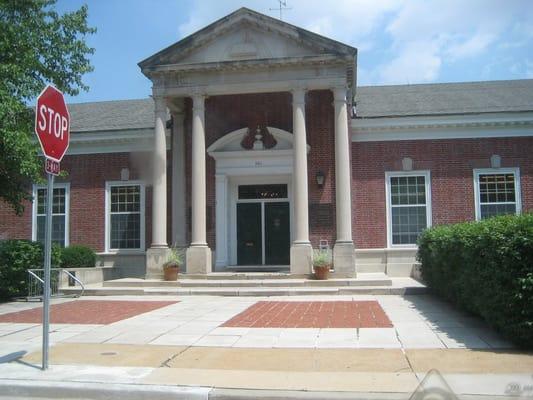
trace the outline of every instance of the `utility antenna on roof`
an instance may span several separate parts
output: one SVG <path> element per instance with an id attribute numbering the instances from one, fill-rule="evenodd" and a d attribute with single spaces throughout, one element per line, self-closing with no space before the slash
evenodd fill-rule
<path id="1" fill-rule="evenodd" d="M 279 4 L 279 8 L 271 8 L 268 10 L 275 11 L 279 11 L 280 16 L 279 19 L 282 20 L 283 20 L 282 16 L 282 12 L 285 10 L 290 10 L 293 8 L 291 7 L 287 7 L 287 1 L 285 0 L 277 0 Z"/>

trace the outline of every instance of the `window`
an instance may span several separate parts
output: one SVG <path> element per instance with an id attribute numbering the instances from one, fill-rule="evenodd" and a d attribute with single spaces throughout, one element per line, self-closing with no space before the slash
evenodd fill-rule
<path id="1" fill-rule="evenodd" d="M 69 217 L 68 213 L 69 207 L 69 184 L 55 184 L 53 191 L 52 214 L 52 242 L 57 244 L 62 247 L 68 246 L 69 242 Z M 32 240 L 44 243 L 45 239 L 46 207 L 47 195 L 47 188 L 42 186 L 34 185 L 33 192 L 33 205 Z"/>
<path id="2" fill-rule="evenodd" d="M 106 248 L 109 251 L 124 250 L 144 250 L 144 185 L 140 183 L 122 182 L 108 182 L 106 185 Z"/>
<path id="3" fill-rule="evenodd" d="M 387 216 L 388 226 L 388 242 L 389 246 L 411 246 L 415 245 L 418 237 L 422 231 L 431 225 L 431 202 L 430 179 L 429 171 L 415 171 L 413 172 L 394 172 L 386 173 Z"/>
<path id="4" fill-rule="evenodd" d="M 478 169 L 474 170 L 474 182 L 476 210 L 476 219 L 478 220 L 487 218 L 498 215 L 509 214 L 517 214 L 521 211 L 520 194 L 520 185 L 519 172 L 518 168 L 503 168 L 499 169 Z"/>

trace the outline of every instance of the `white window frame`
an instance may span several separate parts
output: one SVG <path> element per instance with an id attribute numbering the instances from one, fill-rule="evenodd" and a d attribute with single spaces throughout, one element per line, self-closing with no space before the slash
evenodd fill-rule
<path id="1" fill-rule="evenodd" d="M 54 189 L 62 188 L 65 189 L 65 240 L 64 238 L 65 247 L 69 246 L 69 239 L 70 207 L 70 183 L 54 183 L 53 188 Z M 37 195 L 37 191 L 43 189 L 47 190 L 47 185 L 34 184 L 32 190 L 33 201 L 32 202 L 32 241 L 37 241 L 37 203 L 38 199 Z"/>
<path id="2" fill-rule="evenodd" d="M 416 170 L 412 171 L 393 171 L 385 172 L 386 212 L 387 236 L 387 244 L 388 248 L 417 248 L 417 244 L 392 244 L 392 208 L 390 194 L 391 194 L 390 183 L 392 177 L 404 177 L 423 176 L 425 179 L 426 201 L 426 216 L 427 228 L 431 227 L 432 223 L 432 210 L 431 187 L 431 175 L 429 170 Z"/>
<path id="3" fill-rule="evenodd" d="M 107 253 L 120 254 L 131 254 L 140 253 L 145 251 L 145 184 L 141 181 L 106 181 L 105 190 L 105 252 Z M 121 249 L 111 248 L 110 243 L 110 233 L 111 225 L 110 221 L 111 213 L 111 188 L 117 186 L 140 186 L 140 247 L 136 249 Z"/>
<path id="4" fill-rule="evenodd" d="M 512 168 L 494 168 L 474 169 L 473 172 L 474 186 L 475 208 L 475 217 L 477 221 L 481 220 L 481 206 L 479 184 L 479 175 L 504 174 L 513 174 L 515 179 L 515 195 L 516 213 L 517 215 L 521 213 L 521 198 L 520 175 L 520 170 L 517 166 Z M 507 203 L 498 203 L 501 204 L 512 204 L 509 202 Z"/>

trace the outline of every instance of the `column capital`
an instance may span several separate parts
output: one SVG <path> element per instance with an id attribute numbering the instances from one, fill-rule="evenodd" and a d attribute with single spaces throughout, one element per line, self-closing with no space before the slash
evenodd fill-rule
<path id="1" fill-rule="evenodd" d="M 292 96 L 292 101 L 293 105 L 296 104 L 305 104 L 305 95 L 307 91 L 307 89 L 300 87 L 296 87 L 291 90 Z"/>
<path id="2" fill-rule="evenodd" d="M 167 106 L 166 104 L 166 100 L 164 97 L 160 96 L 154 96 L 153 98 L 155 105 L 155 113 L 166 113 Z"/>
<path id="3" fill-rule="evenodd" d="M 333 93 L 334 98 L 334 102 L 339 102 L 346 103 L 347 101 L 347 88 L 343 86 L 338 86 L 340 87 L 335 87 L 331 89 Z"/>
<path id="4" fill-rule="evenodd" d="M 198 110 L 206 108 L 205 107 L 205 103 L 206 95 L 202 93 L 193 93 L 191 96 L 191 97 L 193 101 L 193 109 L 198 109 Z"/>

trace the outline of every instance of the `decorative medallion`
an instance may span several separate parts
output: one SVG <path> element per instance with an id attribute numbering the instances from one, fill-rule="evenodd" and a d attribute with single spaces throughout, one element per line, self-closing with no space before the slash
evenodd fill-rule
<path id="1" fill-rule="evenodd" d="M 248 128 L 247 132 L 244 136 L 241 142 L 241 147 L 247 150 L 258 150 L 271 149 L 277 145 L 277 141 L 273 135 L 271 134 L 266 126 L 260 127 L 259 124 L 255 130 Z"/>

